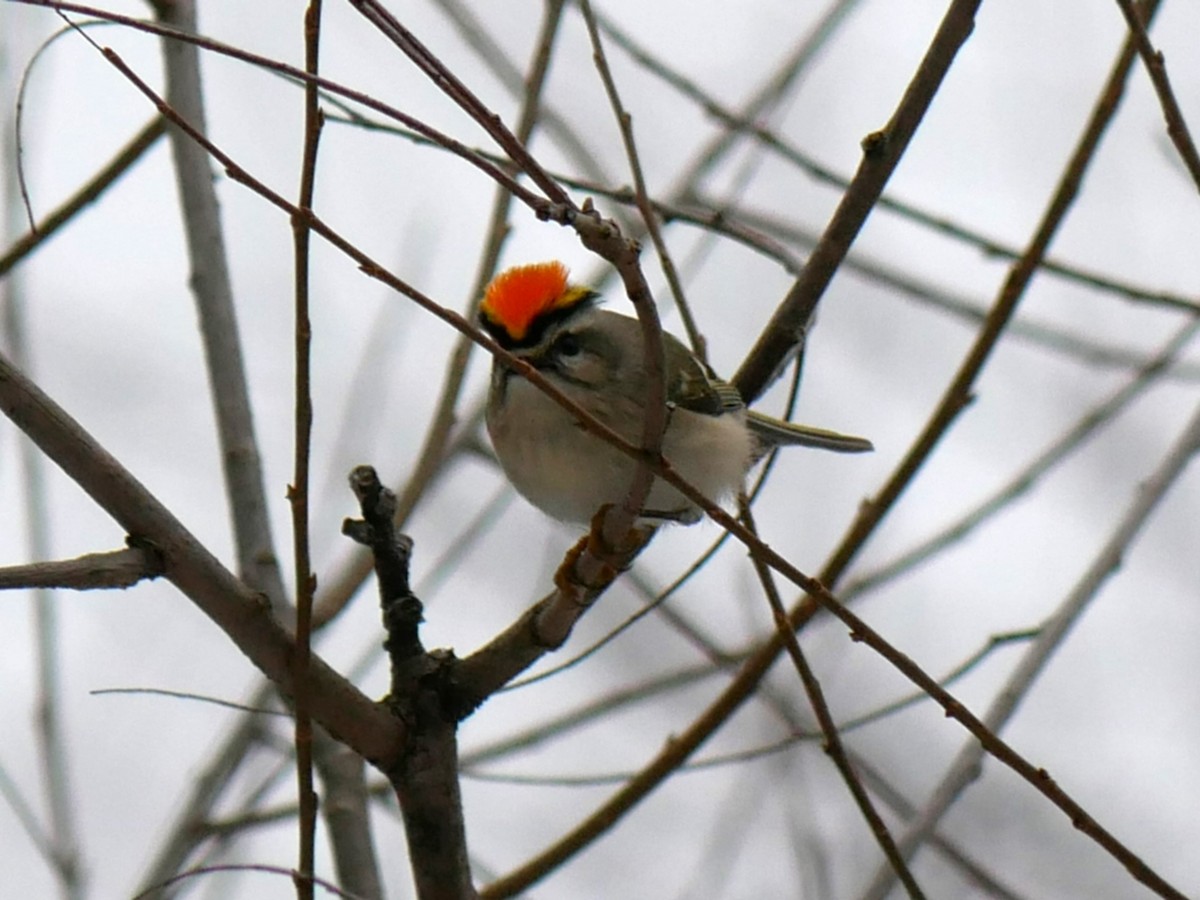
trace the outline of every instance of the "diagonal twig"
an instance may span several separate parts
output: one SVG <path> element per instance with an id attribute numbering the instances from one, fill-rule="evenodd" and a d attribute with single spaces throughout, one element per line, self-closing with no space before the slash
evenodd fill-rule
<path id="1" fill-rule="evenodd" d="M 1137 8 L 1133 0 L 1116 0 L 1125 19 L 1138 53 L 1146 68 L 1161 106 L 1167 127 L 1167 132 L 1198 190 L 1200 190 L 1200 157 L 1169 80 L 1162 52 L 1155 50 L 1145 29 L 1150 17 Z"/>
<path id="2" fill-rule="evenodd" d="M 998 733 L 1015 713 L 1021 700 L 1111 575 L 1117 571 L 1137 534 L 1200 450 L 1200 410 L 1199 406 L 1174 445 L 1151 476 L 1140 484 L 1127 510 L 1094 560 L 1068 595 L 1042 626 L 982 720 L 993 733 Z M 980 777 L 985 749 L 979 742 L 970 741 L 965 744 L 924 807 L 899 840 L 900 850 L 908 857 L 918 848 L 970 782 Z M 883 900 L 895 879 L 891 870 L 879 869 L 863 900 Z M 1137 869 L 1130 869 L 1134 876 L 1146 883 Z M 1161 895 L 1172 896 L 1157 888 Z"/>

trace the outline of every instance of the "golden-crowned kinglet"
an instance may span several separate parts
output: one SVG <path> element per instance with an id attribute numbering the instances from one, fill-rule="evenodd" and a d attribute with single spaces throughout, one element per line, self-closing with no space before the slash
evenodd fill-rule
<path id="1" fill-rule="evenodd" d="M 481 324 L 501 346 L 538 369 L 544 377 L 594 417 L 635 445 L 640 441 L 647 387 L 641 327 L 635 318 L 595 308 L 596 292 L 568 281 L 568 270 L 559 262 L 513 267 L 492 279 L 480 307 Z M 569 412 L 497 359 L 493 366 L 486 421 L 499 461 L 512 484 L 530 502 L 558 520 L 587 523 L 602 505 L 621 502 L 631 485 L 637 462 L 584 429 Z M 865 439 L 789 423 L 747 410 L 735 388 L 720 379 L 676 338 L 664 332 L 665 382 L 669 413 L 661 450 L 676 472 L 711 499 L 720 501 L 738 490 L 749 467 L 775 445 L 795 444 L 844 452 L 870 451 L 873 445 Z M 645 504 L 643 518 L 691 523 L 700 519 L 700 511 L 671 485 L 656 479 Z"/>

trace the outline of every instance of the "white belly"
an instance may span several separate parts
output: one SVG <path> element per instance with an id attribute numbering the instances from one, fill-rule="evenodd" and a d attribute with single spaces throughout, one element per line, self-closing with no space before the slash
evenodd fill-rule
<path id="1" fill-rule="evenodd" d="M 633 460 L 580 427 L 570 414 L 525 380 L 516 375 L 508 380 L 505 403 L 499 410 L 489 410 L 487 425 L 498 457 L 510 481 L 525 498 L 551 516 L 564 521 L 587 523 L 602 505 L 620 503 L 628 493 L 637 466 Z M 720 502 L 738 489 L 751 462 L 752 438 L 741 411 L 714 417 L 675 408 L 664 436 L 663 454 L 679 474 L 712 500 Z M 691 522 L 699 516 L 696 507 L 671 486 L 656 479 L 644 508 L 648 511 Z M 642 424 L 636 410 L 627 410 L 624 419 L 605 423 L 636 445 Z"/>

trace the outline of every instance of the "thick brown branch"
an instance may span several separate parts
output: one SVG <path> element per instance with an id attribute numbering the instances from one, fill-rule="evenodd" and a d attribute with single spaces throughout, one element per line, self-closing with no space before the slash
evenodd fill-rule
<path id="1" fill-rule="evenodd" d="M 981 0 L 958 0 L 952 4 L 894 114 L 884 129 L 867 136 L 863 142 L 863 156 L 860 166 L 802 272 L 732 381 L 748 402 L 755 401 L 796 346 L 819 301 L 900 160 L 958 52 L 974 28 L 974 18 Z"/>
<path id="2" fill-rule="evenodd" d="M 290 635 L 271 614 L 265 600 L 237 579 L 180 523 L 162 503 L 58 405 L 0 355 L 0 409 L 134 538 L 148 543 L 163 559 L 164 575 L 217 624 L 267 677 L 289 696 L 294 688 L 291 662 L 295 647 Z M 365 758 L 384 769 L 393 765 L 404 743 L 405 727 L 314 655 L 309 675 L 314 718 Z"/>

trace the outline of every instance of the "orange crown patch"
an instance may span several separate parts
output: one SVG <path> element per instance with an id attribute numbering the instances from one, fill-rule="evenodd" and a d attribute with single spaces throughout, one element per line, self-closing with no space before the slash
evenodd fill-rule
<path id="1" fill-rule="evenodd" d="M 479 312 L 488 325 L 501 329 L 511 341 L 519 343 L 526 339 L 532 325 L 541 317 L 550 312 L 567 309 L 594 295 L 589 289 L 569 285 L 567 267 L 560 262 L 553 261 L 510 268 L 497 275 L 488 285 Z"/>

